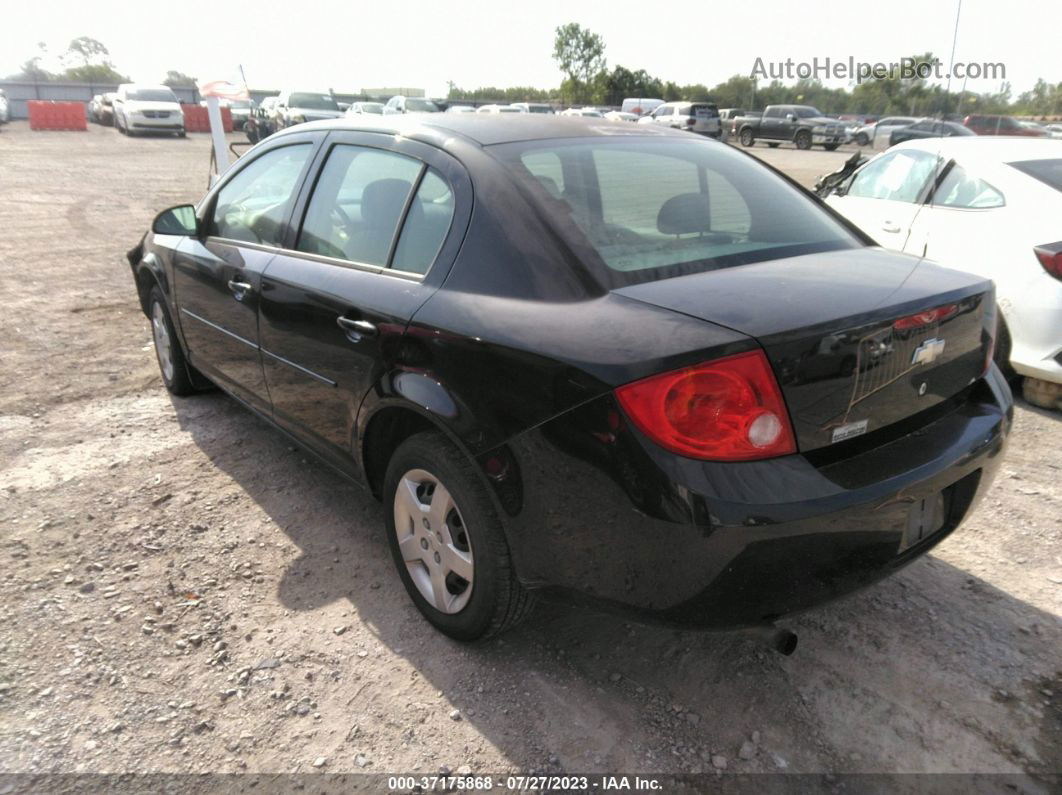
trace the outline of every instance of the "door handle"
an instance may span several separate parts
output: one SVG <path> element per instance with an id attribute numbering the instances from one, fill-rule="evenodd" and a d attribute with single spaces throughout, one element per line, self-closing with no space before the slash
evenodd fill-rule
<path id="1" fill-rule="evenodd" d="M 252 290 L 253 286 L 251 284 L 234 280 L 228 280 L 228 287 L 234 294 L 237 299 L 242 299 L 245 293 Z"/>
<path id="2" fill-rule="evenodd" d="M 368 321 L 351 319 L 340 315 L 337 319 L 337 325 L 345 331 L 352 332 L 364 336 L 374 336 L 378 333 L 376 325 Z"/>
<path id="3" fill-rule="evenodd" d="M 885 232 L 890 233 L 896 233 L 900 231 L 900 226 L 890 221 L 885 221 L 882 225 L 881 229 Z"/>

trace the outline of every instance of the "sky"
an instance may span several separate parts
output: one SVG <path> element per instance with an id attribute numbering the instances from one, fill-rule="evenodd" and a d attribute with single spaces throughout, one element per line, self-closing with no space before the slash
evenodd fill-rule
<path id="1" fill-rule="evenodd" d="M 759 0 L 749 3 L 552 0 L 512 3 L 489 0 L 366 2 L 311 0 L 292 2 L 223 3 L 216 0 L 184 0 L 174 3 L 132 3 L 127 0 L 34 0 L 31 13 L 6 13 L 0 51 L 0 75 L 12 74 L 44 41 L 53 57 L 44 67 L 58 69 L 57 57 L 74 37 L 86 35 L 104 42 L 117 69 L 140 82 L 160 82 L 171 68 L 205 80 L 238 78 L 241 63 L 251 88 L 353 91 L 373 87 L 419 87 L 432 96 L 446 96 L 448 80 L 466 89 L 484 85 L 554 87 L 563 79 L 552 57 L 554 29 L 574 20 L 604 37 L 608 66 L 621 65 L 681 84 L 702 83 L 710 87 L 736 74 L 750 75 L 758 57 L 765 62 L 843 60 L 890 63 L 908 55 L 929 51 L 949 61 L 958 0 L 895 0 L 866 3 Z M 1027 0 L 963 0 L 955 59 L 960 62 L 1003 62 L 1014 96 L 1031 87 L 1040 76 L 1052 83 L 1062 82 L 1062 58 L 1057 35 L 1062 28 L 1062 3 Z M 966 89 L 979 92 L 999 90 L 1000 80 L 968 80 Z M 848 81 L 829 79 L 827 85 L 844 86 Z"/>

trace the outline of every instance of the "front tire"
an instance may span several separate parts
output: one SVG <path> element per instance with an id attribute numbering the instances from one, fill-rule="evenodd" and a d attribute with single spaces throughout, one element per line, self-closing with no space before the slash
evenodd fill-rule
<path id="1" fill-rule="evenodd" d="M 385 524 L 394 562 L 407 593 L 423 616 L 440 631 L 458 641 L 473 641 L 496 635 L 524 618 L 532 606 L 532 597 L 517 581 L 504 531 L 488 492 L 471 461 L 440 432 L 430 431 L 414 435 L 398 446 L 387 467 L 383 491 Z"/>
<path id="2" fill-rule="evenodd" d="M 858 146 L 866 146 L 870 143 L 869 138 L 866 133 L 862 132 L 858 132 L 855 137 L 855 141 Z"/>
<path id="3" fill-rule="evenodd" d="M 812 144 L 812 138 L 810 132 L 802 130 L 796 133 L 794 140 L 797 149 L 804 150 L 810 149 Z"/>
<path id="4" fill-rule="evenodd" d="M 754 137 L 751 129 L 747 128 L 741 130 L 740 139 L 742 146 L 747 147 L 752 147 L 754 144 Z"/>
<path id="5" fill-rule="evenodd" d="M 163 381 L 168 391 L 177 396 L 186 396 L 197 392 L 189 371 L 190 366 L 187 362 L 171 320 L 169 311 L 161 290 L 155 285 L 149 296 L 149 311 L 148 316 L 151 323 L 156 356 Z"/>

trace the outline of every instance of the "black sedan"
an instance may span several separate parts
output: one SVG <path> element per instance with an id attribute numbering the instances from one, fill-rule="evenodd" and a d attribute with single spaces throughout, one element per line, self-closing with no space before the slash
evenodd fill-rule
<path id="1" fill-rule="evenodd" d="M 906 141 L 915 139 L 966 136 L 974 135 L 974 132 L 960 123 L 925 119 L 913 124 L 893 130 L 890 134 L 889 142 L 890 146 Z"/>
<path id="2" fill-rule="evenodd" d="M 682 131 L 565 117 L 437 114 L 356 118 L 306 124 L 275 134 L 239 159 L 200 203 L 165 210 L 128 256 L 167 389 L 183 397 L 215 384 L 379 498 L 397 572 L 414 603 L 432 624 L 455 639 L 474 639 L 500 631 L 524 615 L 537 594 L 559 596 L 677 625 L 724 628 L 758 626 L 869 584 L 924 553 L 955 529 L 993 481 L 1011 424 L 1011 393 L 991 360 L 997 313 L 990 281 L 882 250 L 803 190 L 741 151 Z"/>

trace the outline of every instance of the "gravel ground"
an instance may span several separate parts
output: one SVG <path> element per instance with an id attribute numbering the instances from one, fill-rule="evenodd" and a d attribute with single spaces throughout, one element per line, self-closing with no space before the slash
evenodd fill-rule
<path id="1" fill-rule="evenodd" d="M 542 605 L 525 625 L 490 643 L 463 647 L 434 632 L 415 612 L 395 575 L 381 529 L 380 506 L 219 393 L 174 400 L 163 389 L 124 255 L 160 208 L 200 197 L 206 181 L 208 138 L 130 140 L 102 127 L 83 133 L 31 133 L 22 121 L 0 132 L 0 521 L 4 562 L 0 592 L 0 772 L 439 772 L 729 773 L 970 772 L 1029 773 L 1029 791 L 1048 791 L 1048 775 L 1062 770 L 1062 416 L 1021 405 L 1002 474 L 974 516 L 930 555 L 864 593 L 786 622 L 801 638 L 794 657 L 776 656 L 745 635 L 678 632 L 559 606 Z M 808 183 L 849 154 L 757 148 L 753 152 Z"/>

